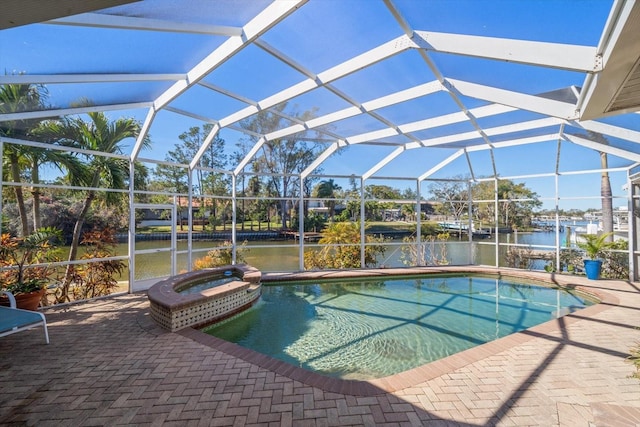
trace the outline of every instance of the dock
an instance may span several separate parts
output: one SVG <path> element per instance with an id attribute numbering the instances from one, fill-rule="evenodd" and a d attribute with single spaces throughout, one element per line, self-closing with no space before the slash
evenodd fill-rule
<path id="1" fill-rule="evenodd" d="M 316 242 L 320 240 L 322 236 L 322 234 L 318 232 L 303 232 L 303 238 L 305 242 Z M 284 238 L 288 239 L 292 239 L 295 241 L 300 241 L 300 233 L 296 231 L 281 231 L 280 233 Z"/>
<path id="2" fill-rule="evenodd" d="M 464 224 L 456 221 L 449 222 L 445 221 L 442 221 L 437 223 L 441 229 L 451 234 L 459 235 L 464 234 L 468 234 L 468 224 Z M 491 237 L 491 231 L 483 229 L 475 229 L 472 225 L 471 232 L 473 237 L 487 238 Z"/>

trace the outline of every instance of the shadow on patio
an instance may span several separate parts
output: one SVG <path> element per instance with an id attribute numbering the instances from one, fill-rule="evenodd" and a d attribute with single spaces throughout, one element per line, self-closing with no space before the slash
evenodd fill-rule
<path id="1" fill-rule="evenodd" d="M 588 284 L 618 295 L 625 305 L 610 304 L 593 307 L 540 326 L 424 366 L 386 382 L 373 381 L 362 388 L 354 382 L 337 392 L 335 380 L 312 378 L 283 363 L 249 353 L 192 330 L 172 334 L 159 329 L 148 317 L 148 302 L 145 294 L 123 295 L 46 311 L 52 344 L 44 345 L 38 329 L 0 339 L 0 424 L 44 425 L 49 424 L 88 425 L 124 424 L 265 425 L 461 425 L 636 425 L 640 422 L 640 383 L 631 377 L 634 368 L 623 360 L 640 334 L 633 323 L 640 301 L 635 285 L 624 282 L 603 281 Z"/>

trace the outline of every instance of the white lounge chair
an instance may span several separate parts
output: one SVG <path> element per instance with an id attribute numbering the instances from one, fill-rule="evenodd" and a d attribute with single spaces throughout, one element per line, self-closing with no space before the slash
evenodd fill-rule
<path id="1" fill-rule="evenodd" d="M 20 309 L 16 308 L 16 301 L 14 296 L 10 292 L 2 291 L 10 300 L 10 307 L 0 306 L 0 337 L 6 336 L 15 333 L 25 330 L 31 329 L 42 325 L 44 331 L 46 343 L 49 344 L 49 339 L 46 321 L 44 314 L 38 312 Z"/>

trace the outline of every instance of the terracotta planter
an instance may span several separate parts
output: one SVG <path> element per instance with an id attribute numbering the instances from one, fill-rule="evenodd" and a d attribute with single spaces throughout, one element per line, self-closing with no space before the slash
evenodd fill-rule
<path id="1" fill-rule="evenodd" d="M 27 293 L 22 293 L 14 295 L 16 302 L 17 308 L 34 311 L 37 309 L 44 294 L 46 290 L 42 288 L 41 290 Z M 10 306 L 8 297 L 3 295 L 0 299 L 0 305 L 5 306 Z"/>

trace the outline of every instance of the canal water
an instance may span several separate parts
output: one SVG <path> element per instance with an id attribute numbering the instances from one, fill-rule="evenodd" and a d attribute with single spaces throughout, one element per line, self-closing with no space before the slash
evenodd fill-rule
<path id="1" fill-rule="evenodd" d="M 285 241 L 248 241 L 244 256 L 247 263 L 265 272 L 276 271 L 299 271 L 299 249 L 296 242 L 291 240 Z M 475 263 L 495 266 L 495 236 L 491 239 L 474 240 L 473 250 L 470 250 L 467 239 L 452 238 L 446 244 L 446 255 L 451 264 L 466 264 Z M 169 275 L 171 262 L 168 251 L 138 255 L 135 259 L 136 267 L 136 281 Z M 550 232 L 498 234 L 502 252 L 506 251 L 506 244 L 530 245 L 537 250 L 552 250 L 555 243 L 555 234 Z M 391 240 L 385 253 L 379 260 L 380 265 L 386 267 L 397 267 L 404 266 L 402 259 L 402 249 L 403 245 L 401 240 Z M 222 242 L 204 241 L 193 241 L 193 259 L 203 257 L 208 249 L 214 248 Z M 187 246 L 187 241 L 178 241 L 177 272 L 187 271 L 187 257 L 185 253 Z M 167 248 L 171 245 L 169 241 L 142 241 L 136 243 L 136 250 L 145 250 Z M 117 244 L 117 255 L 128 255 L 128 244 Z M 313 244 L 305 243 L 305 250 L 318 247 Z M 436 244 L 435 251 L 441 256 L 441 244 Z M 537 262 L 534 268 L 543 269 L 544 263 Z M 561 244 L 565 236 L 561 234 Z"/>
<path id="2" fill-rule="evenodd" d="M 278 271 L 299 271 L 299 249 L 296 241 L 290 240 L 266 241 L 248 241 L 245 253 L 245 262 L 265 272 Z M 472 264 L 495 265 L 495 235 L 490 238 L 474 240 L 473 249 L 470 248 L 466 237 L 452 237 L 446 244 L 445 252 L 450 264 Z M 171 260 L 169 252 L 157 251 L 159 252 L 135 255 L 136 281 L 167 276 L 171 274 Z M 535 250 L 552 250 L 555 245 L 555 232 L 529 232 L 523 233 L 497 234 L 501 246 L 500 257 L 506 252 L 507 244 L 530 246 Z M 399 267 L 404 266 L 402 258 L 402 239 L 390 240 L 385 254 L 379 258 L 379 265 L 385 267 Z M 223 243 L 219 241 L 201 241 L 193 240 L 193 260 L 205 256 L 207 251 Z M 136 241 L 136 250 L 162 250 L 170 247 L 170 241 L 166 240 Z M 187 241 L 178 241 L 177 269 L 178 273 L 187 271 Z M 116 244 L 116 255 L 125 257 L 128 253 L 128 245 L 124 243 Z M 535 261 L 534 269 L 544 269 L 545 261 Z M 442 244 L 436 244 L 434 250 L 442 257 Z M 305 243 L 305 250 L 319 247 L 310 243 Z M 565 246 L 565 233 L 561 233 L 560 238 L 561 246 Z M 127 267 L 120 280 L 127 280 L 129 271 Z M 582 224 L 571 224 L 574 228 Z"/>

